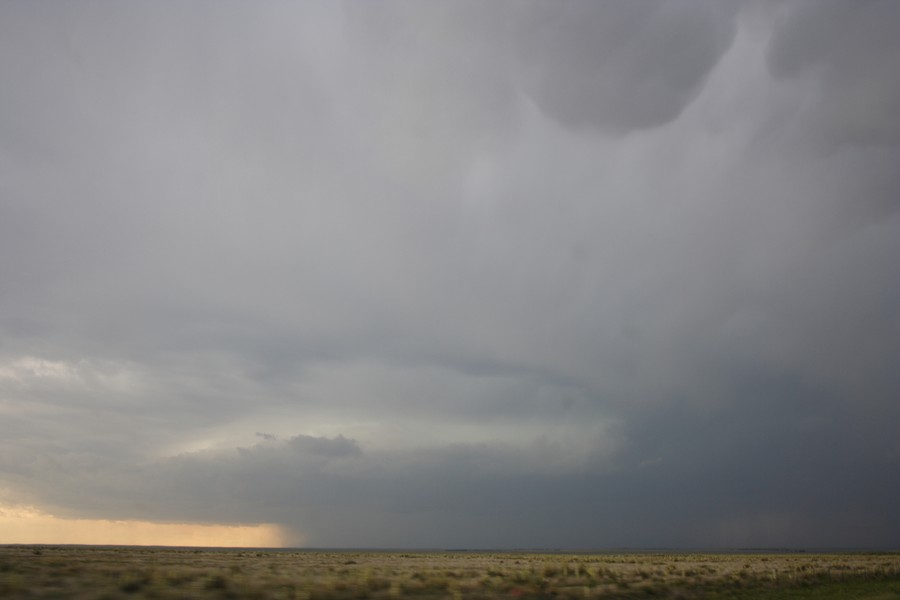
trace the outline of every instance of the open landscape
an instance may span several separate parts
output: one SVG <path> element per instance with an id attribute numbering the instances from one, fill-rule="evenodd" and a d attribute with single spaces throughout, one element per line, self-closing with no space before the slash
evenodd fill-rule
<path id="1" fill-rule="evenodd" d="M 585 554 L 453 551 L 439 552 L 312 551 L 75 546 L 0 546 L 0 597 L 95 599 L 155 598 L 309 599 L 424 598 L 696 598 L 863 598 L 883 600 L 900 597 L 900 553 L 781 553 L 620 553 Z"/>
<path id="2" fill-rule="evenodd" d="M 285 600 L 900 599 L 900 0 L 0 0 L 0 600 L 280 599 Z"/>

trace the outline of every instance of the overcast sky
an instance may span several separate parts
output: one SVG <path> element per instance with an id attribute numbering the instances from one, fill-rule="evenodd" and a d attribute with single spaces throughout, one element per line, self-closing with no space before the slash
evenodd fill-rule
<path id="1" fill-rule="evenodd" d="M 120 2 L 8 0 L 0 3 L 0 506 L 29 507 L 63 518 L 280 526 L 289 545 L 384 547 L 900 546 L 900 1 L 580 1 Z"/>

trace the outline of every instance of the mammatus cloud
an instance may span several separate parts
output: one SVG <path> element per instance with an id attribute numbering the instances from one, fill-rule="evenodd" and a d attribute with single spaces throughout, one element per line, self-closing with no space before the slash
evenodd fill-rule
<path id="1" fill-rule="evenodd" d="M 781 25 L 774 33 L 768 54 L 768 63 L 774 76 L 781 79 L 806 79 L 810 81 L 812 95 L 806 116 L 812 121 L 808 125 L 824 143 L 895 147 L 900 139 L 900 124 L 895 106 L 900 96 L 900 86 L 897 82 L 897 60 L 900 48 L 893 34 L 893 26 L 900 17 L 900 10 L 894 2 L 870 1 L 856 5 L 830 0 L 825 2 L 800 1 L 784 8 L 779 18 Z"/>
<path id="2" fill-rule="evenodd" d="M 582 547 L 615 546 L 896 546 L 900 527 L 893 505 L 900 449 L 896 440 L 900 295 L 897 154 L 897 11 L 892 3 L 797 2 L 785 3 L 570 2 L 498 3 L 194 4 L 177 7 L 7 3 L 0 14 L 0 162 L 0 497 L 5 505 L 34 506 L 61 517 L 165 523 L 278 524 L 291 542 L 323 546 Z"/>
<path id="3" fill-rule="evenodd" d="M 561 123 L 574 129 L 588 128 L 608 132 L 625 132 L 656 127 L 676 119 L 700 91 L 709 73 L 731 44 L 735 30 L 734 15 L 736 6 L 719 3 L 673 3 L 669 2 L 625 3 L 547 3 L 540 4 L 538 10 L 524 11 L 511 41 L 520 65 L 524 87 L 542 110 Z"/>
<path id="4" fill-rule="evenodd" d="M 676 118 L 698 94 L 708 74 L 728 48 L 734 38 L 737 4 L 665 2 L 617 3 L 563 2 L 498 2 L 488 7 L 476 2 L 422 4 L 400 1 L 369 5 L 348 2 L 345 7 L 365 43 L 387 50 L 380 58 L 388 57 L 391 83 L 416 87 L 422 97 L 452 114 L 462 110 L 475 119 L 472 124 L 482 129 L 508 123 L 509 115 L 524 95 L 549 117 L 567 127 L 620 134 L 660 126 Z"/>

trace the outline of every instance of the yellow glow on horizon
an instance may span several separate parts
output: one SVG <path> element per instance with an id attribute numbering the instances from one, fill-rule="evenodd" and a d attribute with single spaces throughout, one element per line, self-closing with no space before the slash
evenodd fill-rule
<path id="1" fill-rule="evenodd" d="M 100 545 L 153 545 L 176 546 L 243 547 L 285 547 L 286 537 L 281 527 L 272 524 L 242 525 L 159 523 L 152 522 L 91 519 L 66 519 L 53 516 L 29 507 L 11 507 L 0 505 L 0 544 L 77 544 Z"/>

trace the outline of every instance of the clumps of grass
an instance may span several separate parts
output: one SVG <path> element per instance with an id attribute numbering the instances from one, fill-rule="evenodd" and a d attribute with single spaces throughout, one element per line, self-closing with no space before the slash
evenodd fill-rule
<path id="1" fill-rule="evenodd" d="M 226 590 L 229 586 L 228 579 L 222 575 L 215 575 L 206 581 L 204 585 L 204 589 L 209 590 Z"/>
<path id="2" fill-rule="evenodd" d="M 389 600 L 405 598 L 424 600 L 489 600 L 493 598 L 580 600 L 595 598 L 688 598 L 751 597 L 804 589 L 811 599 L 816 592 L 863 582 L 900 584 L 900 554 L 861 555 L 767 555 L 636 554 L 580 556 L 526 554 L 444 553 L 407 553 L 243 552 L 207 550 L 147 549 L 54 548 L 51 556 L 35 561 L 32 547 L 0 547 L 0 597 L 69 598 L 157 598 L 161 600 L 180 598 L 282 598 L 296 600 Z"/>
<path id="3" fill-rule="evenodd" d="M 383 577 L 377 577 L 373 576 L 366 579 L 362 588 L 370 592 L 378 592 L 390 589 L 391 585 L 391 581 L 387 578 Z"/>
<path id="4" fill-rule="evenodd" d="M 0 597 L 13 597 L 26 591 L 25 579 L 21 574 L 7 571 L 4 571 L 3 575 L 0 578 Z"/>
<path id="5" fill-rule="evenodd" d="M 144 582 L 140 580 L 127 580 L 121 584 L 120 584 L 119 588 L 122 592 L 129 593 L 135 593 L 141 590 L 144 586 Z"/>
<path id="6" fill-rule="evenodd" d="M 553 564 L 545 564 L 541 572 L 544 578 L 554 578 L 558 576 L 561 572 L 558 566 Z"/>

